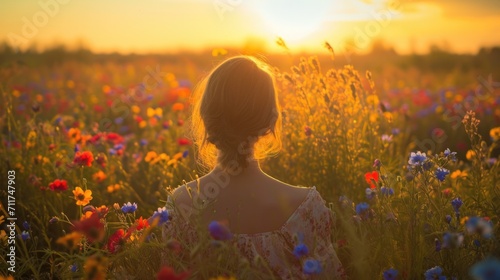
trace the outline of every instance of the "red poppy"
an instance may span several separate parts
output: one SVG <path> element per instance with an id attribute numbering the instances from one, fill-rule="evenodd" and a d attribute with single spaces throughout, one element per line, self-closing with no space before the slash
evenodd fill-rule
<path id="1" fill-rule="evenodd" d="M 96 158 L 96 162 L 104 168 L 106 165 L 106 163 L 107 159 L 105 154 L 101 153 L 97 154 Z"/>
<path id="2" fill-rule="evenodd" d="M 88 141 L 89 142 L 93 144 L 94 144 L 98 141 L 100 140 L 101 136 L 100 132 L 99 134 L 97 134 L 91 137 Z"/>
<path id="3" fill-rule="evenodd" d="M 442 191 L 443 196 L 447 197 L 451 197 L 451 196 L 453 193 L 451 188 L 447 188 L 443 190 Z"/>
<path id="4" fill-rule="evenodd" d="M 101 206 L 96 208 L 95 208 L 97 213 L 98 213 L 100 218 L 104 218 L 107 214 L 109 211 L 108 207 L 104 205 Z"/>
<path id="5" fill-rule="evenodd" d="M 104 109 L 102 106 L 96 104 L 95 106 L 94 104 L 94 111 L 99 112 L 97 113 L 102 113 Z"/>
<path id="6" fill-rule="evenodd" d="M 124 140 L 122 136 L 116 133 L 111 132 L 113 133 L 108 133 L 106 136 L 106 140 L 114 144 L 124 143 L 123 142 Z"/>
<path id="7" fill-rule="evenodd" d="M 305 126 L 304 128 L 304 132 L 307 137 L 311 136 L 313 131 L 312 130 L 309 126 Z"/>
<path id="8" fill-rule="evenodd" d="M 374 172 L 367 172 L 365 175 L 365 179 L 368 184 L 370 184 L 370 188 L 373 189 L 377 187 L 375 186 L 377 185 L 373 184 L 379 181 L 379 175 L 377 171 L 372 171 Z"/>
<path id="9" fill-rule="evenodd" d="M 183 146 L 192 144 L 191 143 L 191 141 L 189 139 L 182 137 L 178 139 L 178 145 Z"/>
<path id="10" fill-rule="evenodd" d="M 53 191 L 66 191 L 68 188 L 67 182 L 66 180 L 62 180 L 56 179 L 51 183 L 49 184 L 49 188 Z"/>
<path id="11" fill-rule="evenodd" d="M 92 243 L 96 241 L 101 241 L 104 236 L 104 224 L 101 222 L 99 212 L 94 212 L 90 217 L 83 220 L 74 222 L 74 230 L 84 234 L 89 242 Z"/>
<path id="12" fill-rule="evenodd" d="M 80 151 L 76 152 L 73 163 L 74 163 L 81 166 L 91 166 L 93 161 L 93 155 L 90 151 L 78 152 Z"/>
<path id="13" fill-rule="evenodd" d="M 109 238 L 106 247 L 107 250 L 112 253 L 116 253 L 125 242 L 126 237 L 127 237 L 124 230 L 123 229 L 119 229 L 113 233 Z"/>
<path id="14" fill-rule="evenodd" d="M 158 280 L 183 280 L 188 278 L 190 274 L 190 273 L 186 271 L 178 274 L 176 274 L 172 268 L 167 266 L 163 266 L 161 270 L 158 272 L 157 277 Z"/>
<path id="15" fill-rule="evenodd" d="M 179 126 L 183 126 L 184 124 L 184 120 L 180 119 L 178 119 L 177 124 Z"/>
<path id="16" fill-rule="evenodd" d="M 136 220 L 137 225 L 136 229 L 139 230 L 145 229 L 145 228 L 149 227 L 149 224 L 147 219 L 143 219 L 142 215 L 140 218 Z"/>
<path id="17" fill-rule="evenodd" d="M 135 120 L 137 123 L 141 123 L 144 119 L 140 116 L 135 116 Z"/>

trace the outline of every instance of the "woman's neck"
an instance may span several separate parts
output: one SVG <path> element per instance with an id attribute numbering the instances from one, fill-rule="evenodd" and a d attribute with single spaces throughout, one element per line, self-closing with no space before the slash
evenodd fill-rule
<path id="1" fill-rule="evenodd" d="M 234 178 L 253 177 L 260 174 L 263 174 L 259 161 L 255 159 L 250 159 L 252 160 L 249 160 L 246 167 L 239 166 L 235 166 L 229 170 L 225 170 L 221 166 L 220 161 L 219 163 L 218 161 L 216 166 L 212 172 L 216 173 L 223 172 L 227 173 L 232 177 Z"/>

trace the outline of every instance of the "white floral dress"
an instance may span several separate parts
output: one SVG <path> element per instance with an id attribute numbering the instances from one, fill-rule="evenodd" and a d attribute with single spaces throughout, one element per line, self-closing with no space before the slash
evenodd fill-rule
<path id="1" fill-rule="evenodd" d="M 310 279 L 310 276 L 303 273 L 304 259 L 313 259 L 321 262 L 322 274 L 327 279 L 345 279 L 345 273 L 331 242 L 332 217 L 330 209 L 326 207 L 325 202 L 315 187 L 311 187 L 304 200 L 279 230 L 253 234 L 235 234 L 236 244 L 243 255 L 249 260 L 254 260 L 258 256 L 268 263 L 269 267 L 279 279 Z M 171 231 L 174 227 L 169 227 L 168 222 L 164 231 L 164 239 L 168 239 L 173 236 L 178 238 L 182 236 L 192 242 L 196 241 L 196 233 L 189 223 L 185 223 L 181 235 Z M 298 244 L 299 238 L 301 243 L 307 246 L 309 253 L 299 259 L 293 253 L 294 249 Z M 167 209 L 172 217 L 171 223 L 175 221 L 178 216 L 174 209 Z"/>

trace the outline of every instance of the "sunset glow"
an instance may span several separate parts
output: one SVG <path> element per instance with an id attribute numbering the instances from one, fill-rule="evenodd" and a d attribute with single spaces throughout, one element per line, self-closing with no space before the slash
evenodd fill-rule
<path id="1" fill-rule="evenodd" d="M 240 46 L 252 38 L 257 38 L 266 44 L 262 46 L 272 51 L 278 50 L 273 43 L 277 37 L 281 37 L 295 50 L 318 50 L 325 40 L 340 49 L 346 40 L 362 36 L 366 37 L 359 51 L 364 52 L 374 40 L 383 40 L 400 52 L 426 52 L 431 44 L 447 45 L 455 52 L 476 52 L 480 47 L 500 44 L 500 38 L 495 36 L 500 19 L 500 2 L 484 0 L 478 1 L 446 1 L 432 2 L 420 1 L 358 0 L 312 1 L 300 0 L 296 1 L 192 0 L 188 1 L 172 0 L 122 1 L 106 0 L 102 1 L 45 0 L 41 1 L 1 1 L 0 6 L 0 39 L 22 50 L 32 46 L 43 49 L 55 44 L 73 46 L 82 45 L 99 52 L 171 52 L 185 49 L 194 50 L 216 47 Z"/>

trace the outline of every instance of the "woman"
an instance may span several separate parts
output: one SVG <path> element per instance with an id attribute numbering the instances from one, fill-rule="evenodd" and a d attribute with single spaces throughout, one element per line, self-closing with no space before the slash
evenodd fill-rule
<path id="1" fill-rule="evenodd" d="M 302 188 L 289 185 L 273 178 L 262 171 L 258 160 L 277 153 L 281 146 L 280 136 L 281 118 L 280 110 L 272 73 L 266 64 L 254 58 L 246 56 L 238 56 L 229 59 L 217 66 L 200 85 L 193 112 L 192 120 L 194 137 L 201 163 L 211 168 L 211 172 L 195 181 L 186 184 L 176 189 L 170 199 L 176 207 L 169 210 L 173 217 L 172 224 L 179 216 L 187 226 L 182 234 L 166 231 L 166 235 L 184 236 L 184 237 L 196 235 L 192 217 L 199 216 L 204 229 L 213 221 L 224 221 L 236 240 L 236 244 L 242 253 L 251 261 L 258 255 L 265 260 L 275 276 L 284 279 L 297 279 L 306 278 L 308 274 L 319 274 L 328 279 L 342 278 L 342 267 L 332 246 L 330 233 L 332 225 L 331 213 L 315 188 Z"/>

